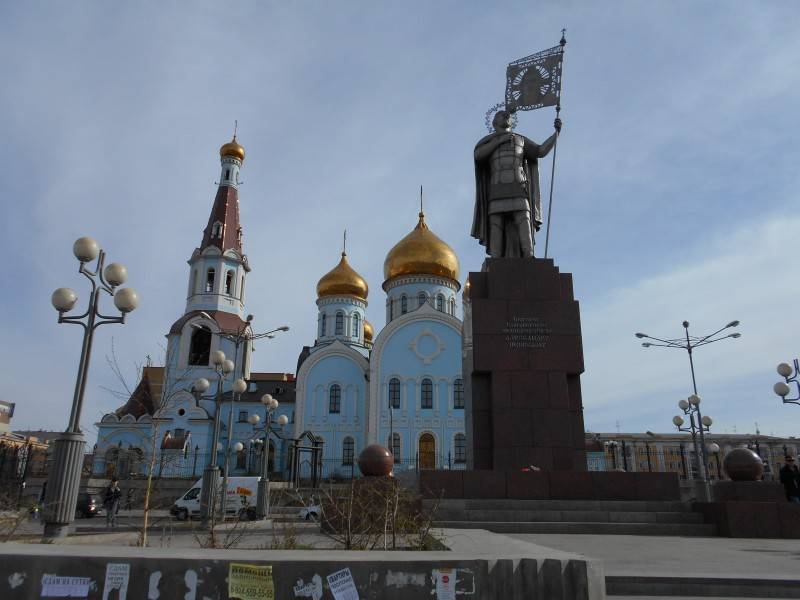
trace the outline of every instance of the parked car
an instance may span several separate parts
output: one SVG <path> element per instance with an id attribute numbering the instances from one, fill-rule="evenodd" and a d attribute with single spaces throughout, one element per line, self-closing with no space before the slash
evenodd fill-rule
<path id="1" fill-rule="evenodd" d="M 307 521 L 318 521 L 321 513 L 321 508 L 316 502 L 312 502 L 307 506 L 300 509 L 299 514 L 299 519 Z"/>
<path id="2" fill-rule="evenodd" d="M 100 504 L 92 494 L 86 493 L 79 493 L 76 506 L 76 516 L 83 518 L 90 518 L 99 514 L 100 510 Z"/>

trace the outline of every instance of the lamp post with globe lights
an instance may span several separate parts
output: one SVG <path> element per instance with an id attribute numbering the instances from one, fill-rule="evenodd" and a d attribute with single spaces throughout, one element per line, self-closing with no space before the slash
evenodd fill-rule
<path id="1" fill-rule="evenodd" d="M 269 456 L 269 438 L 272 426 L 273 417 L 279 406 L 279 402 L 269 394 L 264 394 L 261 399 L 262 404 L 264 404 L 266 409 L 264 424 L 264 437 L 263 441 L 257 439 L 256 443 L 261 443 L 262 458 L 261 477 L 258 484 L 257 504 L 256 511 L 257 519 L 262 520 L 269 516 L 270 504 Z M 249 422 L 256 428 L 261 420 L 259 415 L 254 414 L 249 417 Z M 288 417 L 285 415 L 279 415 L 276 420 L 277 424 L 283 427 L 288 423 Z"/>
<path id="2" fill-rule="evenodd" d="M 800 405 L 800 363 L 798 359 L 794 359 L 793 366 L 786 363 L 780 363 L 777 367 L 778 374 L 783 377 L 785 381 L 779 382 L 773 386 L 773 390 L 777 395 L 781 397 L 784 404 L 789 403 Z M 787 398 L 791 391 L 790 383 L 796 387 L 796 397 L 791 398 Z"/>
<path id="3" fill-rule="evenodd" d="M 233 383 L 233 398 L 229 408 L 228 422 L 227 427 L 227 438 L 225 452 L 225 467 L 223 477 L 222 489 L 225 490 L 222 496 L 220 512 L 223 520 L 225 519 L 227 504 L 227 485 L 229 476 L 230 464 L 230 456 L 231 444 L 233 436 L 233 417 L 235 402 L 241 399 L 241 394 L 245 392 L 248 386 L 246 381 L 241 378 L 237 378 Z M 238 452 L 244 447 L 241 443 L 237 442 Z"/>
<path id="4" fill-rule="evenodd" d="M 708 445 L 708 452 L 715 456 L 716 460 L 717 472 L 717 476 L 719 480 L 722 480 L 721 468 L 720 455 L 720 447 L 717 443 L 713 442 Z"/>
<path id="5" fill-rule="evenodd" d="M 701 399 L 697 394 L 693 394 L 686 400 L 680 400 L 677 405 L 689 418 L 689 426 L 684 426 L 686 420 L 679 415 L 674 417 L 672 421 L 679 431 L 691 433 L 696 458 L 698 462 L 698 468 L 706 496 L 706 502 L 710 497 L 708 470 L 708 450 L 705 443 L 704 433 L 710 430 L 713 420 L 710 416 L 702 416 L 700 409 Z"/>
<path id="6" fill-rule="evenodd" d="M 204 469 L 202 480 L 200 505 L 201 525 L 207 528 L 211 516 L 215 514 L 216 494 L 219 471 L 217 464 L 217 454 L 220 449 L 219 439 L 220 429 L 220 411 L 224 378 L 234 370 L 235 366 L 232 360 L 226 358 L 224 352 L 216 350 L 211 353 L 211 361 L 217 376 L 217 384 L 215 394 L 211 396 L 201 396 L 210 388 L 210 382 L 205 378 L 199 378 L 194 382 L 193 391 L 197 399 L 214 399 L 215 405 L 214 427 L 211 448 L 211 459 Z"/>
<path id="7" fill-rule="evenodd" d="M 45 518 L 44 537 L 55 538 L 67 535 L 75 513 L 85 442 L 80 426 L 80 421 L 95 329 L 104 324 L 124 323 L 126 315 L 137 308 L 140 299 L 133 288 L 119 288 L 127 279 L 127 269 L 120 263 L 105 264 L 106 254 L 92 237 L 81 237 L 73 245 L 73 253 L 79 262 L 79 273 L 89 280 L 91 287 L 87 309 L 80 315 L 67 315 L 76 305 L 78 297 L 71 288 L 59 288 L 53 292 L 51 299 L 52 304 L 59 314 L 58 323 L 75 324 L 80 325 L 84 331 L 80 358 L 69 422 L 66 429 L 54 442 L 52 474 L 46 493 L 44 510 Z M 120 316 L 107 316 L 100 312 L 100 296 L 104 293 L 112 297 Z M 94 269 L 87 265 L 96 260 Z"/>

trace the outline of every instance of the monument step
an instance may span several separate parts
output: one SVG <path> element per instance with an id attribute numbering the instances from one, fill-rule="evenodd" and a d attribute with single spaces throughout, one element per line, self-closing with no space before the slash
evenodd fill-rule
<path id="1" fill-rule="evenodd" d="M 438 509 L 485 510 L 577 511 L 669 512 L 680 512 L 689 513 L 693 511 L 688 503 L 677 501 L 629 501 L 607 500 L 540 500 L 518 499 L 445 499 L 438 501 Z M 429 508 L 437 505 L 437 500 L 423 500 L 423 504 Z"/>
<path id="2" fill-rule="evenodd" d="M 686 512 L 654 511 L 628 511 L 542 510 L 538 511 L 522 510 L 462 510 L 445 508 L 437 511 L 436 516 L 438 520 L 461 521 L 529 522 L 591 522 L 614 523 L 681 523 L 694 524 L 703 523 L 703 515 L 699 513 Z"/>
<path id="3" fill-rule="evenodd" d="M 746 578 L 696 577 L 624 576 L 605 576 L 607 598 L 654 598 L 661 597 L 684 598 L 692 597 L 747 598 L 754 600 L 758 598 L 800 598 L 800 579 Z"/>
<path id="4" fill-rule="evenodd" d="M 572 534 L 619 535 L 685 536 L 715 537 L 717 533 L 716 526 L 712 524 L 664 523 L 567 522 L 563 521 L 549 522 L 509 522 L 487 521 L 437 521 L 436 526 L 441 528 L 462 529 L 484 529 L 497 533 L 539 533 Z"/>

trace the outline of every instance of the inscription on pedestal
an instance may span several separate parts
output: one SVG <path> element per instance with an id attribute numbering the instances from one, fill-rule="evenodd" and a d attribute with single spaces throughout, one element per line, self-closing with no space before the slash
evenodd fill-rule
<path id="1" fill-rule="evenodd" d="M 549 341 L 551 330 L 547 323 L 542 319 L 537 317 L 527 317 L 515 316 L 506 322 L 505 326 L 502 330 L 508 347 L 512 349 L 544 349 Z"/>

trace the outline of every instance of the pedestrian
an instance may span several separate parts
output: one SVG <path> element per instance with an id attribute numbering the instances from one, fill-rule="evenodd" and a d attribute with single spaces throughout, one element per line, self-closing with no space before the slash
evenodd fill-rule
<path id="1" fill-rule="evenodd" d="M 116 528 L 117 523 L 116 519 L 122 493 L 116 477 L 112 477 L 111 484 L 106 488 L 104 498 L 104 506 L 106 510 L 106 527 Z"/>
<path id="2" fill-rule="evenodd" d="M 789 502 L 800 503 L 800 472 L 794 462 L 794 456 L 787 455 L 785 458 L 785 464 L 780 470 L 780 480 L 784 487 L 787 498 Z"/>

